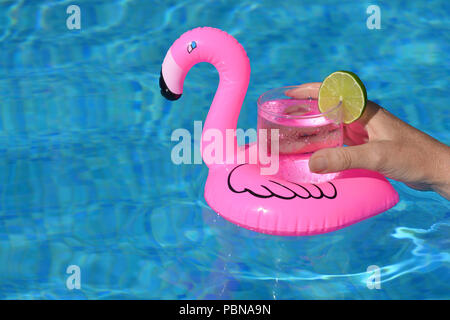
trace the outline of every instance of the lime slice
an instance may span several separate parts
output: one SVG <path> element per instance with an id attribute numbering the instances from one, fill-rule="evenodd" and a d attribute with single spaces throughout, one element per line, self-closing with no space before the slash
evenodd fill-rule
<path id="1" fill-rule="evenodd" d="M 357 75 L 348 71 L 338 71 L 331 74 L 323 81 L 319 91 L 318 104 L 320 112 L 324 113 L 335 107 L 341 102 L 343 110 L 343 123 L 348 124 L 354 122 L 363 114 L 367 101 L 367 93 L 364 85 Z"/>

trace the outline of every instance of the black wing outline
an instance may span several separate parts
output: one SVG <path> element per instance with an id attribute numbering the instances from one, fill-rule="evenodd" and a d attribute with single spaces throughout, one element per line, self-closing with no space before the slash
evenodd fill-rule
<path id="1" fill-rule="evenodd" d="M 293 190 L 287 186 L 280 183 L 272 180 L 267 180 L 271 183 L 275 184 L 284 188 L 292 192 L 292 196 L 286 196 L 280 195 L 271 190 L 268 186 L 264 185 L 259 185 L 271 194 L 267 195 L 259 194 L 255 192 L 248 188 L 243 188 L 245 189 L 239 191 L 234 188 L 231 183 L 231 177 L 234 171 L 238 168 L 246 164 L 247 163 L 238 165 L 232 169 L 228 175 L 227 181 L 229 190 L 233 192 L 238 194 L 247 192 L 253 196 L 259 198 L 269 198 L 274 197 L 285 200 L 291 200 L 297 197 L 303 199 L 307 199 L 311 198 L 316 199 L 320 199 L 324 198 L 331 199 L 335 199 L 337 196 L 337 190 L 335 186 L 332 182 L 327 182 L 334 188 L 334 193 L 331 195 L 326 195 L 320 187 L 315 184 L 311 184 L 321 193 L 317 196 L 313 196 L 309 190 L 304 186 L 300 184 L 288 181 L 288 182 L 297 186 L 303 189 L 308 195 L 306 196 L 302 196 L 298 194 Z"/>

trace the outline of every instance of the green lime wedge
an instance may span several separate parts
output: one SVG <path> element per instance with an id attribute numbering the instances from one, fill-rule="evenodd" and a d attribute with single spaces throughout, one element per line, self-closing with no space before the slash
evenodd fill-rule
<path id="1" fill-rule="evenodd" d="M 343 110 L 343 123 L 348 124 L 354 122 L 363 114 L 367 101 L 367 93 L 364 85 L 357 75 L 352 72 L 346 71 L 338 71 L 327 76 L 320 87 L 318 99 L 318 104 L 320 112 L 324 113 L 335 107 L 341 102 Z"/>

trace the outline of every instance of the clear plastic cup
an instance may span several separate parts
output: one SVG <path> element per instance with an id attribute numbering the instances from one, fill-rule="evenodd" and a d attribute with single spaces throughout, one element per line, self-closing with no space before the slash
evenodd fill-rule
<path id="1" fill-rule="evenodd" d="M 261 95 L 257 101 L 258 109 L 258 130 L 267 129 L 266 140 L 261 142 L 260 134 L 258 134 L 259 145 L 266 144 L 269 153 L 272 146 L 271 129 L 278 129 L 279 151 L 279 169 L 276 176 L 289 181 L 298 182 L 318 183 L 331 180 L 336 177 L 338 173 L 318 174 L 310 172 L 308 163 L 310 157 L 315 151 L 325 148 L 339 147 L 343 145 L 342 103 L 340 103 L 325 113 L 321 113 L 318 108 L 317 99 L 311 97 L 295 96 L 293 92 L 299 86 L 290 86 L 270 90 Z"/>

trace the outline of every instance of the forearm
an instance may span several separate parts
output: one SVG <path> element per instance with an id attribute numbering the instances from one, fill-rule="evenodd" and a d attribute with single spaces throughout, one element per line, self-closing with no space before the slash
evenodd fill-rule
<path id="1" fill-rule="evenodd" d="M 439 149 L 434 159 L 435 163 L 433 167 L 435 171 L 434 172 L 431 181 L 431 185 L 433 190 L 441 195 L 446 199 L 450 200 L 450 147 L 440 143 Z"/>
<path id="2" fill-rule="evenodd" d="M 447 199 L 450 199 L 450 147 L 442 143 L 425 133 L 404 122 L 393 115 L 386 110 L 375 105 L 372 108 L 372 116 L 367 128 L 371 140 L 392 141 L 395 146 L 387 158 L 387 168 L 394 169 L 395 174 L 392 178 L 402 181 L 414 188 L 422 190 L 432 190 L 438 193 Z"/>

